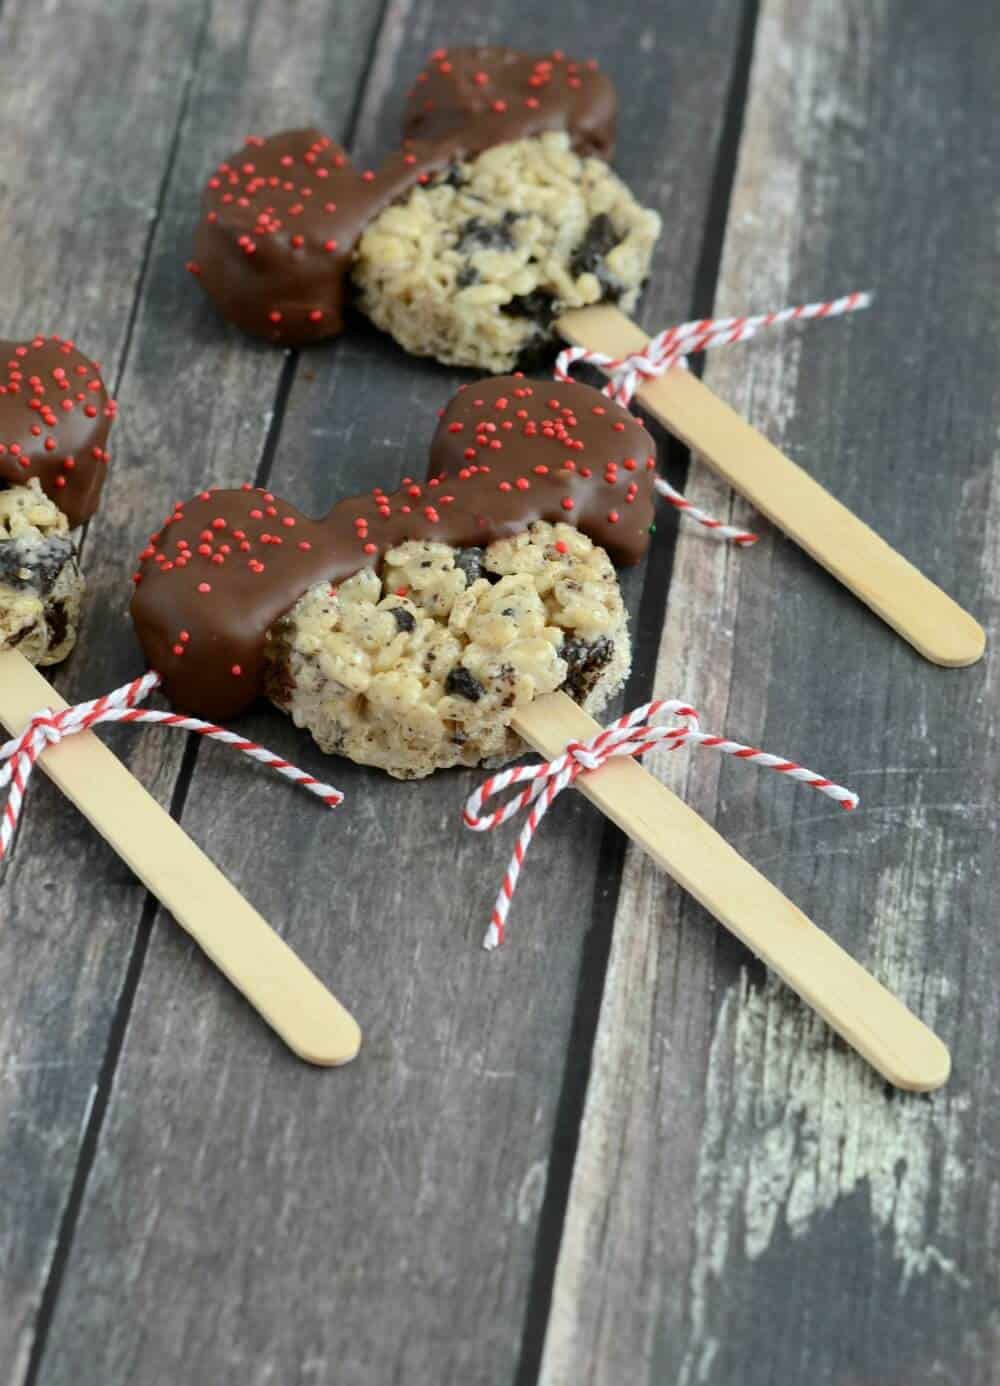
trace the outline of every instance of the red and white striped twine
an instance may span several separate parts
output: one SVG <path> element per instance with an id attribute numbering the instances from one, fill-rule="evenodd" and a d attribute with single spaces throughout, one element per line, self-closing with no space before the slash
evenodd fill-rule
<path id="1" fill-rule="evenodd" d="M 201 719 L 136 707 L 162 683 L 158 673 L 151 672 L 105 696 L 55 713 L 46 708 L 35 714 L 22 734 L 0 746 L 0 791 L 9 788 L 0 823 L 0 861 L 7 852 L 18 822 L 27 785 L 37 760 L 48 747 L 57 745 L 65 738 L 107 722 L 156 724 L 194 732 L 233 747 L 317 796 L 332 809 L 344 800 L 341 791 L 319 781 L 256 743 Z"/>
<path id="2" fill-rule="evenodd" d="M 503 943 L 507 916 L 527 850 L 540 822 L 559 793 L 585 772 L 596 770 L 615 757 L 637 757 L 662 742 L 672 751 L 688 744 L 702 746 L 759 765 L 815 788 L 847 810 L 856 809 L 860 798 L 853 792 L 796 763 L 749 746 L 701 731 L 698 712 L 684 701 L 656 699 L 625 715 L 585 743 L 573 741 L 559 757 L 541 764 L 515 767 L 491 776 L 469 797 L 462 814 L 466 826 L 475 831 L 492 831 L 526 808 L 530 809 L 501 884 L 483 946 L 491 951 Z M 498 809 L 483 815 L 483 805 L 493 796 L 520 782 L 527 786 Z M 685 726 L 663 726 L 655 719 L 668 714 L 684 718 Z"/>
<path id="3" fill-rule="evenodd" d="M 868 308 L 873 296 L 865 292 L 854 292 L 834 300 L 811 303 L 751 317 L 694 320 L 666 329 L 652 338 L 641 351 L 620 359 L 579 347 L 568 347 L 558 355 L 554 373 L 557 380 L 569 381 L 571 368 L 582 361 L 607 370 L 609 377 L 604 393 L 626 408 L 644 382 L 658 377 L 674 367 L 687 368 L 687 355 L 749 339 L 762 329 L 794 321 L 834 317 Z M 743 546 L 755 544 L 758 535 L 724 524 L 693 504 L 661 477 L 655 479 L 656 490 L 672 505 L 718 538 Z"/>

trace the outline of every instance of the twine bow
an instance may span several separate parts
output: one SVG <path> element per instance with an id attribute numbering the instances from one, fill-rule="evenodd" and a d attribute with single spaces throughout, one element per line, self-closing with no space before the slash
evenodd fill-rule
<path id="1" fill-rule="evenodd" d="M 650 339 L 642 350 L 620 359 L 580 347 L 565 348 L 558 356 L 554 372 L 556 380 L 569 381 L 572 367 L 582 362 L 596 365 L 606 370 L 610 379 L 602 392 L 626 408 L 644 382 L 655 379 L 674 367 L 687 369 L 687 355 L 749 339 L 762 329 L 794 321 L 833 317 L 867 308 L 873 299 L 870 293 L 854 292 L 837 299 L 807 304 L 757 316 L 694 320 L 666 329 Z M 758 536 L 751 532 L 724 524 L 693 504 L 661 477 L 656 477 L 655 489 L 672 505 L 717 537 L 745 547 L 755 543 Z"/>
<path id="2" fill-rule="evenodd" d="M 612 758 L 640 756 L 657 744 L 665 744 L 668 750 L 677 750 L 687 744 L 704 747 L 763 767 L 809 785 L 833 800 L 846 810 L 854 810 L 860 801 L 855 793 L 796 763 L 725 738 L 701 732 L 698 712 L 685 701 L 654 700 L 625 715 L 586 742 L 572 741 L 556 759 L 535 765 L 514 767 L 489 777 L 469 798 L 462 813 L 465 826 L 475 831 L 493 831 L 526 808 L 530 810 L 516 843 L 495 903 L 483 947 L 492 950 L 504 941 L 506 919 L 531 839 L 556 797 L 581 774 L 598 770 Z M 484 814 L 484 804 L 513 784 L 526 786 L 499 808 Z M 683 725 L 663 726 L 657 719 L 671 715 L 683 719 Z"/>
<path id="3" fill-rule="evenodd" d="M 107 722 L 155 724 L 194 732 L 233 747 L 317 796 L 332 809 L 344 800 L 341 791 L 320 782 L 263 747 L 232 732 L 200 719 L 136 707 L 162 683 L 158 673 L 151 672 L 105 696 L 58 712 L 43 708 L 34 715 L 22 733 L 0 746 L 0 792 L 9 788 L 0 823 L 0 861 L 5 856 L 19 820 L 26 788 L 35 765 L 44 751 L 71 736 Z"/>

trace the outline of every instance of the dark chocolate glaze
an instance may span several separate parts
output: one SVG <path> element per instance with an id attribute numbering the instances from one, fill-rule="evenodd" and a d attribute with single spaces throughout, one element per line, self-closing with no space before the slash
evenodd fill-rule
<path id="1" fill-rule="evenodd" d="M 500 45 L 463 48 L 438 48 L 417 78 L 407 103 L 403 128 L 404 138 L 434 141 L 457 136 L 464 154 L 470 157 L 491 146 L 530 137 L 552 130 L 568 131 L 576 153 L 610 160 L 614 150 L 617 108 L 616 92 L 609 78 L 600 71 L 595 60 L 576 62 L 558 50 L 545 56 L 529 55 Z"/>
<path id="2" fill-rule="evenodd" d="M 287 131 L 266 139 L 250 135 L 242 150 L 222 162 L 209 180 L 203 196 L 202 217 L 195 236 L 195 258 L 187 266 L 227 318 L 245 331 L 281 345 L 304 345 L 341 332 L 347 279 L 356 243 L 371 218 L 419 181 L 426 181 L 454 158 L 452 144 L 431 147 L 416 144 L 392 155 L 378 171 L 355 169 L 342 148 L 316 129 Z"/>
<path id="3" fill-rule="evenodd" d="M 443 413 L 431 447 L 427 481 L 406 480 L 397 492 L 374 491 L 339 502 L 324 520 L 312 520 L 270 493 L 245 486 L 242 490 L 206 491 L 176 509 L 142 554 L 131 611 L 148 666 L 162 674 L 166 694 L 176 709 L 218 721 L 238 715 L 264 691 L 266 631 L 315 583 L 339 583 L 364 567 L 377 565 L 386 550 L 409 539 L 430 539 L 463 548 L 484 546 L 540 520 L 575 524 L 621 564 L 636 563 L 645 551 L 653 515 L 655 445 L 643 426 L 628 412 L 589 386 L 532 381 L 518 375 L 483 380 L 463 388 Z"/>
<path id="4" fill-rule="evenodd" d="M 501 47 L 437 50 L 415 84 L 406 112 L 403 146 L 376 171 L 355 169 L 342 148 L 316 129 L 289 131 L 267 138 L 250 136 L 243 148 L 219 164 L 205 188 L 193 259 L 188 266 L 225 317 L 245 331 L 281 345 L 304 345 L 341 332 L 347 279 L 356 244 L 368 223 L 384 208 L 459 160 L 495 145 L 553 130 L 568 130 L 577 151 L 609 157 L 613 146 L 616 104 L 612 83 L 591 63 L 575 63 L 560 54 L 540 59 Z"/>
<path id="5" fill-rule="evenodd" d="M 25 342 L 0 342 L 0 486 L 25 484 L 31 477 L 37 477 L 43 489 L 74 527 L 89 519 L 96 510 L 109 456 L 105 445 L 116 410 L 105 389 L 98 366 L 80 353 L 71 342 L 56 336 L 45 338 L 39 336 Z"/>

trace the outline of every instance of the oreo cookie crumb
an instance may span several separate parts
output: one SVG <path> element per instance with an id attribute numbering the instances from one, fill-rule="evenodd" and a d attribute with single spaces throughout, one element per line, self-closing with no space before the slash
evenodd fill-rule
<path id="1" fill-rule="evenodd" d="M 604 264 L 604 258 L 619 242 L 621 238 L 607 213 L 600 213 L 590 223 L 583 239 L 573 252 L 570 261 L 570 270 L 573 276 L 578 277 L 586 273 L 595 274 L 602 284 L 609 282 L 609 276 Z"/>
<path id="2" fill-rule="evenodd" d="M 547 329 L 556 316 L 555 301 L 551 294 L 542 290 L 533 290 L 532 292 L 513 297 L 507 304 L 502 305 L 502 311 L 509 316 L 520 317 L 531 319 L 541 327 Z"/>
<path id="3" fill-rule="evenodd" d="M 54 535 L 37 544 L 18 539 L 0 543 L 0 581 L 17 590 L 31 589 L 44 597 L 51 591 L 63 569 L 72 558 L 74 550 L 72 542 L 63 536 Z"/>
<path id="4" fill-rule="evenodd" d="M 471 248 L 498 250 L 512 250 L 516 246 L 511 228 L 521 214 L 509 209 L 498 222 L 487 222 L 478 217 L 472 217 L 461 226 L 456 249 L 460 252 L 466 252 Z"/>
<path id="5" fill-rule="evenodd" d="M 614 643 L 609 637 L 603 635 L 590 642 L 575 638 L 564 641 L 560 654 L 569 667 L 562 689 L 576 702 L 583 703 L 595 685 L 601 673 L 611 660 L 614 653 Z"/>
<path id="6" fill-rule="evenodd" d="M 473 702 L 478 701 L 485 691 L 483 686 L 463 665 L 457 665 L 448 675 L 445 681 L 445 692 L 450 695 L 459 696 Z"/>
<path id="7" fill-rule="evenodd" d="M 412 613 L 403 607 L 391 607 L 391 613 L 396 623 L 398 632 L 411 632 L 415 627 L 415 619 Z"/>
<path id="8" fill-rule="evenodd" d="M 455 557 L 455 567 L 462 571 L 465 577 L 467 586 L 471 586 L 474 582 L 485 576 L 495 582 L 496 576 L 484 572 L 483 563 L 485 555 L 484 550 L 480 547 L 468 547 L 457 551 Z"/>

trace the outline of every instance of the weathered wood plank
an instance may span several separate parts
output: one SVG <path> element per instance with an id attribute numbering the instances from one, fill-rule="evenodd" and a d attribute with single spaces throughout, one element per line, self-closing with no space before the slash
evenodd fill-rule
<path id="1" fill-rule="evenodd" d="M 848 819 L 779 784 L 704 757 L 660 759 L 656 768 L 792 897 L 932 1022 L 954 1048 L 955 1077 L 933 1100 L 895 1096 L 636 853 L 628 858 L 544 1357 L 544 1386 L 618 1382 L 874 1386 L 889 1381 L 987 1386 L 1000 1380 L 997 1299 L 997 942 L 993 906 L 997 784 L 997 378 L 994 190 L 1000 133 L 991 114 L 1000 68 L 1000 45 L 978 6 L 841 5 L 830 0 L 768 0 L 758 29 L 752 89 L 716 307 L 721 313 L 752 311 L 862 286 L 879 291 L 874 312 L 854 321 L 775 336 L 716 356 L 707 372 L 712 386 L 988 623 L 992 646 L 980 667 L 953 673 L 929 668 L 790 544 L 771 534 L 750 554 L 727 552 L 690 533 L 680 545 L 657 673 L 657 692 L 690 697 L 710 727 L 820 766 L 863 793 L 862 810 Z M 708 508 L 750 519 L 707 470 L 696 469 L 689 495 Z"/>
<path id="2" fill-rule="evenodd" d="M 6 94 L 2 164 L 3 216 L 0 220 L 0 317 L 6 337 L 52 330 L 74 335 L 87 352 L 103 360 L 109 381 L 117 377 L 174 131 L 181 116 L 202 22 L 203 1 L 143 9 L 105 1 L 49 8 L 8 0 L 0 24 L 0 85 Z M 0 1236 L 4 1304 L 0 1317 L 0 1357 L 11 1381 L 19 1379 L 30 1349 L 32 1327 L 72 1183 L 78 1148 L 132 943 L 132 932 L 119 926 L 137 920 L 142 898 L 48 785 L 32 787 L 24 832 L 0 873 L 0 985 L 4 998 L 0 1028 L 0 1184 L 4 1189 Z M 94 102 L 114 70 L 114 101 Z"/>
<path id="3" fill-rule="evenodd" d="M 49 1386 L 75 1377 L 84 1360 L 107 1382 L 158 1383 L 195 1362 L 212 1382 L 415 1381 L 501 1383 L 516 1377 L 561 1094 L 581 1060 L 567 1055 L 590 930 L 601 918 L 607 884 L 596 877 L 604 824 L 582 805 L 562 804 L 535 849 L 506 952 L 488 958 L 478 945 L 510 840 L 461 835 L 456 815 L 475 777 L 449 774 L 425 784 L 399 785 L 337 762 L 323 767 L 350 796 L 334 821 L 262 778 L 211 754 L 199 757 L 184 820 L 360 1017 L 368 1038 L 358 1062 L 330 1079 L 294 1064 L 171 928 L 155 929 L 40 1378 Z M 560 11 L 503 3 L 484 17 L 454 3 L 391 6 L 360 121 L 362 153 L 385 148 L 392 138 L 405 85 L 428 48 L 439 42 L 510 37 L 527 47 L 580 45 L 603 55 L 625 93 L 620 168 L 643 196 L 668 211 L 668 229 L 647 311 L 655 318 L 687 313 L 738 32 L 739 4 L 645 6 L 628 32 L 598 0 L 578 0 Z M 421 464 L 435 417 L 458 377 L 408 359 L 376 334 L 359 330 L 339 345 L 303 355 L 288 404 L 271 482 L 275 489 L 318 511 L 340 494 L 396 479 Z M 264 709 L 247 721 L 254 734 L 313 768 L 321 760 L 286 722 Z"/>
<path id="4" fill-rule="evenodd" d="M 259 121 L 272 126 L 315 117 L 343 130 L 353 109 L 357 81 L 381 8 L 379 1 L 351 7 L 333 24 L 324 3 L 208 7 L 201 0 L 182 6 L 90 5 L 45 10 L 25 5 L 5 12 L 0 72 L 18 100 L 7 115 L 10 147 L 4 159 L 5 215 L 0 231 L 5 271 L 0 288 L 8 333 L 46 328 L 74 332 L 117 380 L 122 408 L 106 502 L 84 546 L 90 592 L 81 647 L 59 681 L 66 696 L 91 696 L 135 674 L 139 656 L 123 619 L 130 559 L 172 497 L 189 493 L 209 470 L 221 480 L 252 475 L 263 447 L 283 359 L 228 332 L 190 286 L 183 269 L 201 180 L 209 163 Z M 0 1354 L 12 1382 L 20 1379 L 29 1355 L 34 1323 L 64 1219 L 102 1065 L 134 985 L 136 931 L 146 900 L 136 881 L 40 776 L 1 895 L 0 967 L 4 996 L 2 1059 L 4 1225 L 0 1255 L 5 1277 Z M 123 735 L 108 737 L 163 802 L 170 802 L 181 764 L 183 740 Z M 141 278 L 146 290 L 125 363 L 131 311 Z"/>

